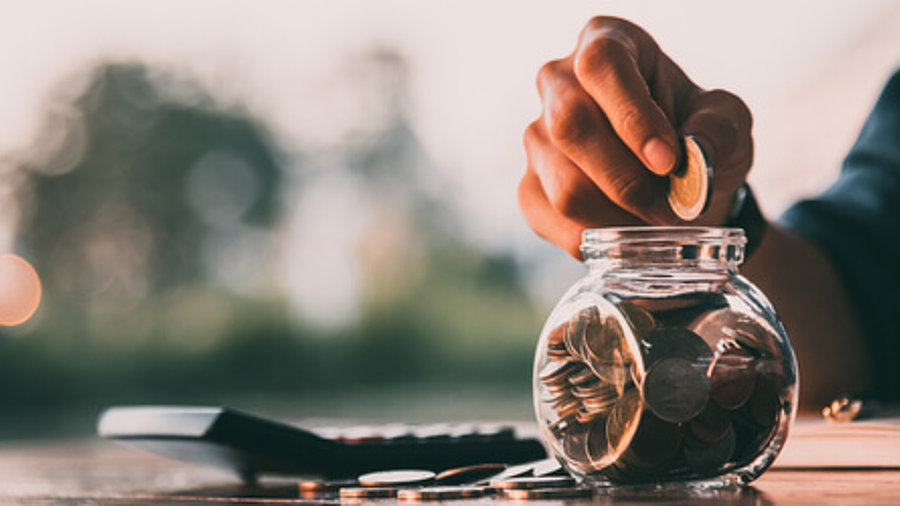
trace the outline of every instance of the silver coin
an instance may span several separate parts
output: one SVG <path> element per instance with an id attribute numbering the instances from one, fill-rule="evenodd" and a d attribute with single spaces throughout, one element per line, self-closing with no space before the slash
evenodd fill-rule
<path id="1" fill-rule="evenodd" d="M 656 362 L 647 373 L 642 384 L 643 398 L 648 408 L 661 419 L 668 422 L 676 423 L 685 422 L 695 417 L 706 407 L 710 392 L 710 386 L 709 381 L 704 372 L 689 360 L 681 358 L 666 358 Z"/>
<path id="2" fill-rule="evenodd" d="M 750 350 L 763 357 L 770 358 L 780 357 L 781 353 L 775 345 L 777 335 L 767 322 L 759 318 L 730 309 L 726 308 L 709 312 L 699 317 L 690 326 L 691 330 L 713 345 L 734 342 Z"/>
<path id="3" fill-rule="evenodd" d="M 543 460 L 534 461 L 516 465 L 510 466 L 501 472 L 487 479 L 482 480 L 476 483 L 478 485 L 487 485 L 492 481 L 504 481 L 510 479 L 531 475 L 536 464 L 543 461 Z"/>
<path id="4" fill-rule="evenodd" d="M 356 479 L 360 485 L 367 487 L 376 487 L 410 485 L 426 483 L 435 478 L 436 474 L 428 470 L 392 470 L 388 471 L 382 471 L 363 474 Z"/>
<path id="5" fill-rule="evenodd" d="M 560 475 L 564 476 L 568 475 L 567 473 L 558 460 L 552 458 L 548 458 L 534 463 L 532 474 L 537 477 L 548 476 L 553 476 Z"/>
<path id="6" fill-rule="evenodd" d="M 708 342 L 712 343 L 722 350 L 737 346 L 749 351 L 761 359 L 772 359 L 772 363 L 778 370 L 778 375 L 786 372 L 780 366 L 782 355 L 781 351 L 776 344 L 778 340 L 777 333 L 765 320 L 751 315 L 725 308 L 712 311 L 701 316 L 691 324 L 691 329 L 702 337 Z"/>
<path id="7" fill-rule="evenodd" d="M 645 366 L 649 369 L 659 360 L 669 358 L 680 358 L 694 362 L 707 364 L 711 361 L 713 354 L 706 341 L 695 333 L 687 329 L 679 327 L 658 327 L 648 332 L 641 341 L 641 350 L 645 360 Z"/>
<path id="8" fill-rule="evenodd" d="M 516 478 L 499 481 L 491 481 L 490 488 L 505 490 L 512 489 L 529 489 L 552 488 L 571 487 L 577 484 L 573 478 L 564 476 L 544 476 L 542 477 L 528 477 Z"/>
<path id="9" fill-rule="evenodd" d="M 455 485 L 475 482 L 487 478 L 495 476 L 507 468 L 507 464 L 497 463 L 484 463 L 454 468 L 442 471 L 435 476 L 435 482 L 445 485 Z"/>
<path id="10" fill-rule="evenodd" d="M 439 487 L 427 487 L 415 489 L 405 489 L 397 492 L 397 499 L 405 501 L 421 501 L 444 500 L 450 500 L 483 497 L 485 494 L 485 487 L 463 486 L 443 486 Z"/>

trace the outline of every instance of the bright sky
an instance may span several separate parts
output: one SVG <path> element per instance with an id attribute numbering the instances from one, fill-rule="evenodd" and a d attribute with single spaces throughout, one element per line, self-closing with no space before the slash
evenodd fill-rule
<path id="1" fill-rule="evenodd" d="M 882 41 L 879 34 L 900 32 L 900 11 L 893 0 L 794 2 L 767 0 L 744 2 L 654 0 L 639 2 L 583 1 L 545 2 L 455 0 L 429 1 L 416 0 L 190 1 L 161 0 L 137 2 L 84 0 L 77 2 L 18 2 L 0 17 L 0 118 L 0 154 L 27 143 L 34 133 L 42 103 L 50 89 L 85 63 L 104 57 L 135 58 L 188 70 L 221 96 L 244 103 L 273 124 L 279 135 L 290 142 L 300 138 L 325 141 L 354 113 L 337 90 L 326 88 L 327 78 L 335 74 L 338 57 L 358 53 L 377 41 L 396 46 L 410 59 L 411 117 L 417 134 L 453 186 L 466 214 L 466 235 L 487 248 L 535 248 L 536 241 L 520 217 L 515 201 L 515 184 L 525 165 L 520 132 L 537 114 L 539 105 L 533 82 L 540 64 L 570 51 L 582 26 L 595 13 L 622 15 L 644 26 L 700 86 L 727 88 L 741 95 L 755 113 L 757 163 L 753 174 L 764 209 L 777 212 L 798 195 L 815 190 L 827 182 L 890 70 L 900 64 L 900 45 L 895 34 Z M 803 100 L 814 87 L 834 85 L 840 83 L 842 96 L 854 97 L 837 118 L 819 113 L 821 120 L 809 122 L 829 139 L 825 146 L 791 146 L 797 115 L 789 105 Z M 814 151 L 828 168 L 811 167 L 816 176 L 795 176 L 785 185 L 785 164 L 792 152 Z M 841 56 L 864 54 L 866 59 L 851 66 L 853 77 L 826 74 L 842 71 Z M 817 113 L 830 105 L 803 102 L 809 111 Z"/>

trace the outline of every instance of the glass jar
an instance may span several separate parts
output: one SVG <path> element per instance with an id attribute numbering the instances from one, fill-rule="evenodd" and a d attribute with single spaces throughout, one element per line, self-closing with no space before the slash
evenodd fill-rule
<path id="1" fill-rule="evenodd" d="M 774 309 L 759 289 L 738 273 L 746 241 L 742 229 L 691 227 L 635 227 L 585 230 L 581 247 L 589 272 L 570 288 L 553 310 L 544 327 L 537 347 L 533 380 L 534 405 L 542 437 L 557 459 L 575 476 L 594 486 L 629 485 L 705 489 L 750 483 L 767 469 L 781 450 L 796 412 L 798 383 L 795 358 L 789 339 Z"/>

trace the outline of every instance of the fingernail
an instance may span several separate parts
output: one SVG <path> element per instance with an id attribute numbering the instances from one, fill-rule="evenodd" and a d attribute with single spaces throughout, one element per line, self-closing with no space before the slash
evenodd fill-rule
<path id="1" fill-rule="evenodd" d="M 649 168 L 654 172 L 661 175 L 668 174 L 673 168 L 675 164 L 675 156 L 674 149 L 666 142 L 660 138 L 653 138 L 646 142 L 643 148 L 643 153 L 644 157 L 649 164 Z"/>

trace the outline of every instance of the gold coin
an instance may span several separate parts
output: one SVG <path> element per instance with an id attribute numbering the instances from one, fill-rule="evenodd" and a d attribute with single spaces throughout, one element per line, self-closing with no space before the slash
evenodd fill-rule
<path id="1" fill-rule="evenodd" d="M 298 487 L 301 492 L 333 492 L 343 487 L 352 487 L 357 485 L 357 481 L 352 479 L 347 479 L 345 480 L 330 481 L 320 480 L 303 480 L 298 483 Z"/>
<path id="2" fill-rule="evenodd" d="M 539 374 L 539 379 L 543 382 L 547 384 L 562 385 L 567 384 L 568 373 L 577 368 L 576 363 L 568 361 L 564 362 L 550 362 L 542 368 Z"/>
<path id="3" fill-rule="evenodd" d="M 630 362 L 631 358 L 622 328 L 617 319 L 610 317 L 601 325 L 596 326 L 594 331 L 586 333 L 584 342 L 585 358 L 589 366 L 595 375 L 606 382 L 615 385 L 617 390 L 621 390 L 626 380 L 626 363 Z"/>
<path id="4" fill-rule="evenodd" d="M 389 498 L 396 497 L 397 489 L 390 487 L 348 487 L 340 489 L 340 497 L 343 499 Z"/>
<path id="5" fill-rule="evenodd" d="M 594 306 L 589 306 L 581 310 L 571 317 L 567 325 L 564 341 L 566 349 L 574 357 L 583 357 L 583 352 L 582 348 L 584 344 L 585 334 L 589 328 L 600 323 L 600 319 L 598 309 Z"/>
<path id="6" fill-rule="evenodd" d="M 443 487 L 428 487 L 416 489 L 406 489 L 398 491 L 397 498 L 402 501 L 433 501 L 448 500 L 483 497 L 486 488 L 479 487 L 441 486 Z"/>
<path id="7" fill-rule="evenodd" d="M 586 470 L 590 467 L 586 452 L 586 438 L 588 433 L 589 427 L 585 425 L 575 425 L 572 430 L 567 431 L 563 439 L 563 448 L 565 459 L 574 465 L 579 469 Z"/>
<path id="8" fill-rule="evenodd" d="M 627 448 L 637 429 L 641 418 L 642 402 L 640 391 L 633 389 L 625 392 L 617 401 L 604 427 L 596 427 L 598 434 L 593 438 L 589 436 L 588 456 L 594 466 L 599 469 L 607 466 L 616 460 Z M 605 428 L 605 434 L 601 433 Z"/>
<path id="9" fill-rule="evenodd" d="M 642 307 L 633 304 L 623 303 L 619 307 L 625 314 L 632 326 L 636 338 L 640 339 L 656 326 L 656 322 L 651 313 Z"/>
<path id="10" fill-rule="evenodd" d="M 583 386 L 592 382 L 597 378 L 592 370 L 588 368 L 584 368 L 571 373 L 568 377 L 568 381 L 571 385 L 576 386 Z"/>
<path id="11" fill-rule="evenodd" d="M 708 204 L 711 196 L 712 168 L 709 164 L 703 151 L 693 136 L 686 136 L 684 140 L 684 158 L 680 168 L 669 176 L 669 188 L 668 201 L 674 213 L 683 220 L 688 221 L 694 220 L 704 211 Z"/>
<path id="12" fill-rule="evenodd" d="M 548 346 L 553 347 L 558 346 L 564 344 L 564 340 L 567 328 L 567 323 L 563 323 L 563 324 L 556 327 L 548 333 L 547 338 Z"/>

